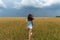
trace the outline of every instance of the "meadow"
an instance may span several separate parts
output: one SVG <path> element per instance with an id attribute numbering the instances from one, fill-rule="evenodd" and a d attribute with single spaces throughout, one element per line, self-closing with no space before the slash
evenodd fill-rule
<path id="1" fill-rule="evenodd" d="M 33 31 L 32 39 L 30 40 L 60 40 L 60 18 L 48 17 L 35 17 L 33 23 L 33 28 L 32 33 Z M 27 40 L 27 35 L 28 31 L 26 25 L 26 18 L 24 17 L 14 17 L 10 18 L 12 17 L 9 17 L 5 18 L 0 18 L 0 40 Z"/>

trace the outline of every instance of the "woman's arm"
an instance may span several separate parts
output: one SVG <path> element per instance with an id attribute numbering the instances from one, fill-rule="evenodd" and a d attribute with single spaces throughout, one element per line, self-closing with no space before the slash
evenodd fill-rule
<path id="1" fill-rule="evenodd" d="M 26 17 L 26 19 L 26 25 L 27 27 L 27 23 L 28 21 Z"/>

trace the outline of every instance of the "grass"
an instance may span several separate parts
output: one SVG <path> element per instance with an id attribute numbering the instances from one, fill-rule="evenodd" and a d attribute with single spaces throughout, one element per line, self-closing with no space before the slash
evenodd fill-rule
<path id="1" fill-rule="evenodd" d="M 53 18 L 43 17 L 45 18 L 41 17 L 43 18 L 35 18 L 33 22 L 34 26 L 33 24 L 33 31 L 32 29 L 33 35 L 32 36 L 32 40 L 60 40 L 60 18 Z M 26 22 L 25 18 L 21 17 L 16 18 L 18 17 L 14 18 L 0 18 L 0 40 L 27 40 L 27 33 L 28 31 L 26 27 Z"/>

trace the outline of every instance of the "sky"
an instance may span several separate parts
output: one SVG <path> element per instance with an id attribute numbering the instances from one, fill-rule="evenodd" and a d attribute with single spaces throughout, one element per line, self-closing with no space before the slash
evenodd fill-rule
<path id="1" fill-rule="evenodd" d="M 0 14 L 4 15 L 2 13 L 2 12 L 7 9 L 9 9 L 10 12 L 10 9 L 20 10 L 21 10 L 25 7 L 29 8 L 32 7 L 33 7 L 32 10 L 35 8 L 38 8 L 41 10 L 42 7 L 42 9 L 44 8 L 48 7 L 47 8 L 52 6 L 53 5 L 58 5 L 56 4 L 60 5 L 60 0 L 0 0 Z M 27 12 L 29 10 L 28 8 Z M 21 13 L 20 11 L 19 13 Z M 37 9 L 35 9 L 35 10 L 36 10 Z M 14 11 L 15 10 L 13 10 L 13 11 Z M 25 10 L 24 9 L 24 11 L 25 11 Z M 43 11 L 44 10 L 42 10 L 42 11 Z M 7 12 L 7 11 L 6 10 L 6 12 Z M 5 14 L 6 14 L 6 13 L 5 12 Z"/>
<path id="2" fill-rule="evenodd" d="M 12 8 L 20 8 L 24 6 L 28 6 L 39 7 L 45 7 L 50 6 L 57 3 L 58 4 L 60 4 L 60 0 L 0 0 L 0 7 L 9 8 L 11 8 L 8 6 L 12 6 Z"/>

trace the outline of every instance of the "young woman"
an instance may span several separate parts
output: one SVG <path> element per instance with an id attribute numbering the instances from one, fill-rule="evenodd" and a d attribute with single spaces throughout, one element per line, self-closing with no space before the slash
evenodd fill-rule
<path id="1" fill-rule="evenodd" d="M 34 19 L 32 15 L 33 14 L 29 14 L 26 21 L 27 22 L 28 34 L 28 39 L 30 40 L 31 38 L 32 32 L 33 20 Z"/>

